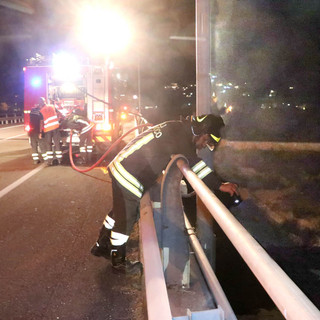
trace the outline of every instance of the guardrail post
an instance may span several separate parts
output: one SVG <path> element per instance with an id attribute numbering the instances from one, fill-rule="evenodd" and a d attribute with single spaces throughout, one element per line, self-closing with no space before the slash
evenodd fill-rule
<path id="1" fill-rule="evenodd" d="M 182 175 L 176 164 L 176 161 L 182 158 L 187 162 L 186 158 L 181 155 L 177 155 L 172 158 L 167 167 L 163 179 L 161 187 L 161 227 L 161 238 L 162 256 L 166 282 L 168 286 L 189 287 L 190 281 L 190 269 L 189 248 L 188 239 L 186 235 L 180 186 Z"/>

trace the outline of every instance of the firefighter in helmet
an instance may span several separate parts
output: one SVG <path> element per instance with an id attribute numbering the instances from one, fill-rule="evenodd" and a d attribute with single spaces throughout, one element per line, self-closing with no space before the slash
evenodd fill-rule
<path id="1" fill-rule="evenodd" d="M 192 170 L 213 190 L 219 190 L 232 196 L 238 193 L 236 184 L 228 182 L 223 182 L 216 172 L 209 168 L 203 160 L 197 156 L 196 151 L 209 146 L 213 148 L 218 145 L 221 138 L 220 130 L 225 126 L 221 117 L 209 114 L 182 121 L 170 121 L 159 124 L 150 128 L 129 142 L 118 154 L 108 166 L 108 170 L 112 181 L 113 197 L 113 208 L 105 218 L 97 241 L 91 249 L 92 254 L 110 259 L 114 268 L 125 270 L 131 264 L 126 259 L 126 244 L 134 224 L 137 220 L 140 200 L 143 195 L 156 181 L 170 161 L 173 154 L 183 154 L 187 159 Z"/>
<path id="2" fill-rule="evenodd" d="M 94 123 L 89 120 L 85 115 L 85 113 L 80 107 L 76 107 L 63 123 L 62 126 L 73 130 L 79 134 L 79 138 L 80 140 L 79 144 L 81 160 L 82 164 L 90 163 L 92 159 L 93 146 L 92 141 L 92 134 Z"/>

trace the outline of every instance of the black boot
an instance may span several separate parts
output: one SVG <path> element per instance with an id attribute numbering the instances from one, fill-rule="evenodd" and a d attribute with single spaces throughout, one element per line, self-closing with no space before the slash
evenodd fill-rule
<path id="1" fill-rule="evenodd" d="M 124 263 L 126 259 L 126 245 L 124 244 L 120 246 L 112 246 L 111 251 L 111 261 L 113 266 L 117 266 Z"/>
<path id="2" fill-rule="evenodd" d="M 124 244 L 120 246 L 112 246 L 111 252 L 111 256 L 112 268 L 116 271 L 121 273 L 132 274 L 142 274 L 142 264 L 138 261 L 132 261 L 126 258 L 126 245 Z"/>
<path id="3" fill-rule="evenodd" d="M 110 240 L 111 234 L 111 230 L 107 229 L 103 226 L 100 232 L 99 238 L 96 243 L 92 246 L 91 250 L 91 254 L 98 257 L 103 257 L 107 259 L 110 259 L 111 255 L 111 250 L 112 246 Z"/>

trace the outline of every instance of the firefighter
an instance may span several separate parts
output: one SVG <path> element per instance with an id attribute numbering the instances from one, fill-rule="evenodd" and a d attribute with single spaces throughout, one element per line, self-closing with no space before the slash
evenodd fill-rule
<path id="1" fill-rule="evenodd" d="M 76 131 L 79 135 L 80 140 L 79 144 L 81 160 L 82 164 L 90 163 L 92 159 L 93 146 L 92 141 L 92 132 L 94 125 L 89 119 L 85 116 L 84 111 L 79 108 L 75 108 L 72 112 L 63 123 L 63 127 L 66 127 Z"/>
<path id="2" fill-rule="evenodd" d="M 112 181 L 113 199 L 113 207 L 104 220 L 97 242 L 91 249 L 92 255 L 104 257 L 111 260 L 113 267 L 124 270 L 132 264 L 125 259 L 127 241 L 138 216 L 140 200 L 146 190 L 152 186 L 170 161 L 173 154 L 183 154 L 187 159 L 192 170 L 213 190 L 219 190 L 232 196 L 238 193 L 236 184 L 222 181 L 220 177 L 197 155 L 196 151 L 209 146 L 213 148 L 217 146 L 221 138 L 220 130 L 225 126 L 221 117 L 210 114 L 181 121 L 168 121 L 155 126 L 142 133 L 125 146 L 108 166 L 108 170 Z"/>
<path id="3" fill-rule="evenodd" d="M 31 109 L 30 114 L 30 119 L 29 123 L 30 127 L 29 136 L 29 140 L 32 150 L 32 156 L 34 164 L 39 164 L 41 161 L 41 157 L 43 157 L 43 160 L 46 161 L 45 148 L 44 141 L 42 138 L 41 126 L 41 122 L 43 119 L 43 117 L 40 111 L 40 107 L 41 106 L 37 105 Z"/>
<path id="4" fill-rule="evenodd" d="M 43 117 L 43 125 L 42 123 L 43 128 L 45 143 L 45 149 L 47 162 L 48 166 L 53 164 L 54 157 L 57 159 L 59 164 L 61 164 L 62 158 L 62 153 L 60 145 L 60 140 L 59 123 L 57 113 L 53 105 L 47 105 L 45 100 L 42 96 L 39 101 L 40 111 Z M 54 144 L 54 152 L 52 146 L 52 141 Z"/>

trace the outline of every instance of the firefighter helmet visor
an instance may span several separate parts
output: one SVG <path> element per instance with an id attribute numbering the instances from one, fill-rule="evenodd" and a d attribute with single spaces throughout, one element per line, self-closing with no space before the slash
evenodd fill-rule
<path id="1" fill-rule="evenodd" d="M 223 119 L 219 116 L 214 116 L 216 115 L 208 114 L 210 115 L 195 116 L 191 118 L 192 131 L 194 135 L 208 134 L 210 138 L 208 144 L 214 146 L 218 144 L 220 142 L 221 138 L 221 134 L 220 132 L 224 125 Z"/>

